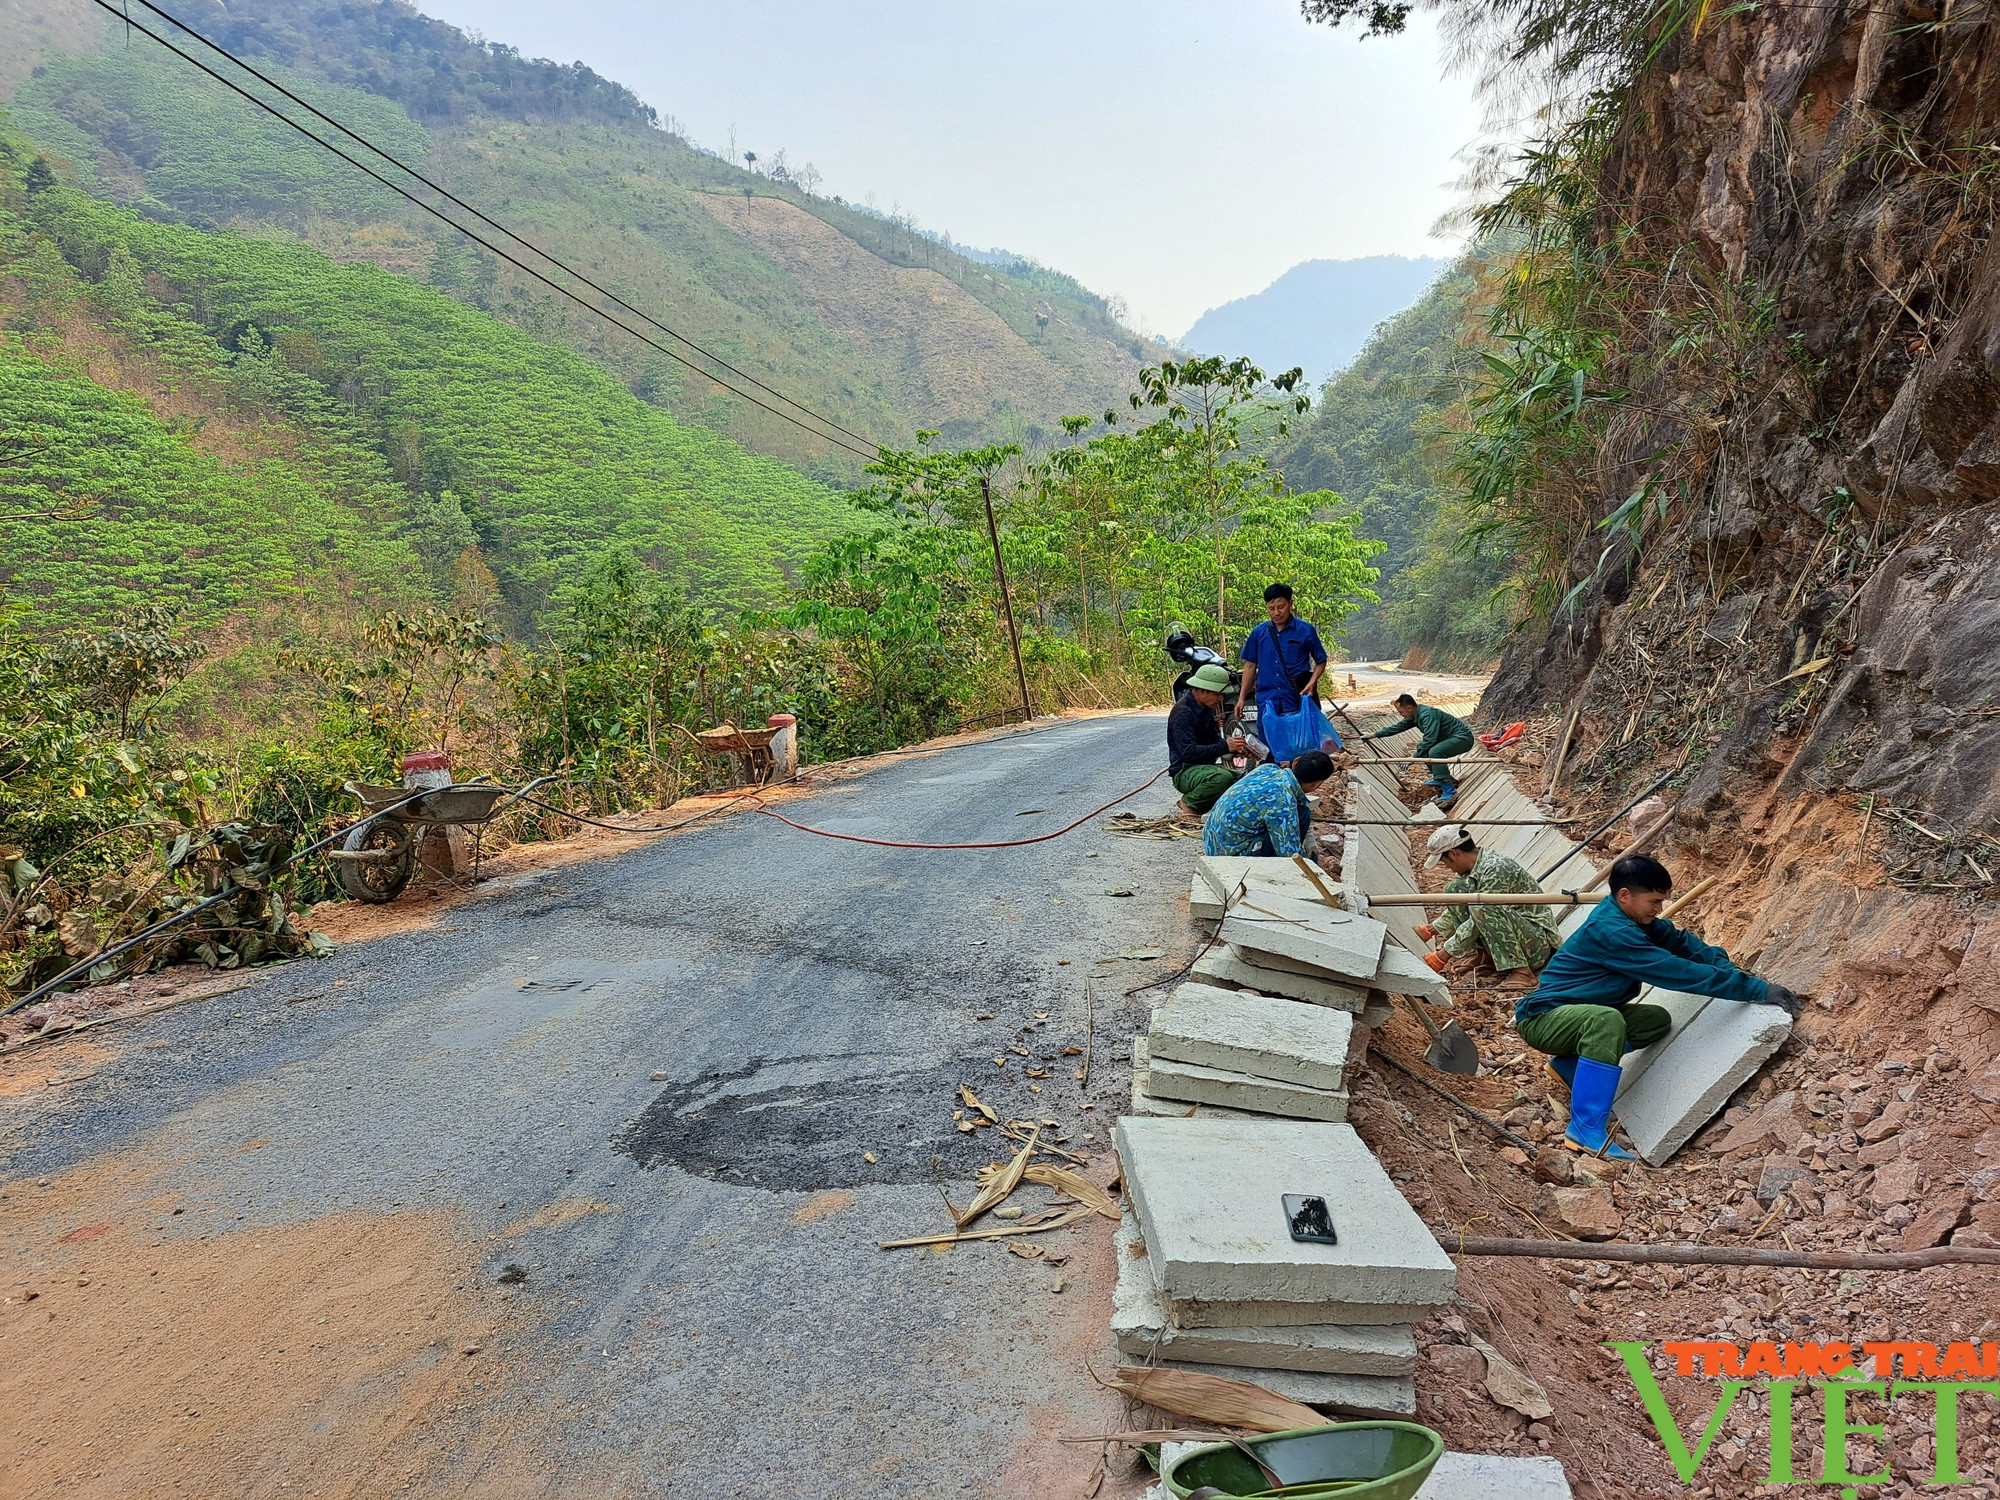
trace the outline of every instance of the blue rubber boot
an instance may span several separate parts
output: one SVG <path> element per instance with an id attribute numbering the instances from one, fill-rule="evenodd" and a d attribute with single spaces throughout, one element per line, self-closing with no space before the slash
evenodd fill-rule
<path id="1" fill-rule="evenodd" d="M 1561 1082 L 1565 1088 L 1573 1089 L 1578 1059 L 1573 1056 L 1552 1056 L 1545 1059 L 1547 1067 Z"/>
<path id="2" fill-rule="evenodd" d="M 1565 1134 L 1565 1144 L 1572 1149 L 1613 1160 L 1632 1161 L 1638 1158 L 1610 1140 L 1610 1114 L 1622 1071 L 1618 1066 L 1604 1064 L 1589 1058 L 1577 1058 L 1575 1064 L 1571 1095 L 1571 1118 Z"/>
<path id="3" fill-rule="evenodd" d="M 1442 810 L 1450 807 L 1455 801 L 1458 794 L 1456 784 L 1442 788 L 1436 797 L 1436 804 Z"/>

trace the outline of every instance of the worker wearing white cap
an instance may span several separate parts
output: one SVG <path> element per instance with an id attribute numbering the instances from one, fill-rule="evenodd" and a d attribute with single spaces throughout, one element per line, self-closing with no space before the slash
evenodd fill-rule
<path id="1" fill-rule="evenodd" d="M 1442 970 L 1449 957 L 1469 957 L 1476 948 L 1483 948 L 1501 975 L 1500 989 L 1524 992 L 1533 987 L 1537 974 L 1562 942 L 1551 907 L 1478 905 L 1445 907 L 1430 926 L 1418 928 L 1419 937 L 1439 942 L 1439 950 L 1426 957 L 1433 967 Z M 1530 873 L 1516 861 L 1494 851 L 1480 849 L 1468 825 L 1450 822 L 1434 832 L 1428 841 L 1425 868 L 1443 865 L 1455 875 L 1444 887 L 1445 893 L 1539 893 L 1541 888 Z"/>

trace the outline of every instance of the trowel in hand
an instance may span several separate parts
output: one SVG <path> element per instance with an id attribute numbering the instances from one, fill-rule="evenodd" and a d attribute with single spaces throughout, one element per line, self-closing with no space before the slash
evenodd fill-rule
<path id="1" fill-rule="evenodd" d="M 1450 1021 L 1441 1029 L 1428 1014 L 1428 1006 L 1415 999 L 1405 996 L 1406 1002 L 1417 1015 L 1431 1038 L 1431 1044 L 1425 1054 L 1426 1063 L 1442 1071 L 1467 1076 L 1476 1076 L 1481 1064 L 1476 1042 L 1454 1021 Z"/>

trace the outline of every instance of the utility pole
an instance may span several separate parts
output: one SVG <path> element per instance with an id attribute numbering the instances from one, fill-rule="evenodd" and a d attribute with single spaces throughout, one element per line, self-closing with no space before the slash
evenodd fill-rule
<path id="1" fill-rule="evenodd" d="M 981 475 L 982 495 L 1010 643 L 1015 666 L 1025 721 L 1031 721 L 1034 716 L 1023 662 L 1015 619 L 999 541 L 988 476 Z"/>

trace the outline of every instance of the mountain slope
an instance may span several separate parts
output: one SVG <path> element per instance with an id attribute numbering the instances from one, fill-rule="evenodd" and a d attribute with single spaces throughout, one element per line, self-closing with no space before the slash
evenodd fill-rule
<path id="1" fill-rule="evenodd" d="M 1410 305 L 1449 262 L 1437 259 L 1378 256 L 1351 260 L 1317 260 L 1299 264 L 1258 293 L 1226 303 L 1203 314 L 1179 342 L 1200 353 L 1229 356 L 1246 352 L 1268 371 L 1302 367 L 1314 383 L 1347 366 L 1380 322 Z"/>
<path id="2" fill-rule="evenodd" d="M 979 264 L 900 222 L 805 192 L 795 178 L 750 174 L 655 126 L 643 104 L 588 70 L 526 61 L 386 1 L 272 0 L 247 15 L 191 0 L 185 18 L 263 65 L 280 65 L 286 85 L 425 168 L 460 194 L 740 368 L 875 440 L 906 443 L 916 427 L 940 427 L 955 437 L 1037 437 L 1067 413 L 1094 410 L 1127 391 L 1146 346 L 1111 318 L 1103 299 L 1038 266 Z M 417 277 L 603 362 L 645 399 L 734 435 L 753 448 L 851 477 L 853 462 L 560 299 L 440 226 L 311 146 L 142 37 L 80 52 L 73 38 L 92 29 L 83 0 L 16 0 L 0 13 L 0 45 L 36 53 L 38 69 L 17 87 L 12 105 L 26 129 L 69 159 L 57 165 L 99 193 L 163 219 L 301 236 L 342 260 L 365 259 Z M 844 277 L 787 254 L 770 227 L 808 217 L 838 246 Z M 983 306 L 930 345 L 855 331 L 925 327 L 938 307 Z M 710 211 L 718 194 L 743 209 L 740 224 Z"/>
<path id="3" fill-rule="evenodd" d="M 83 519 L 0 521 L 0 575 L 52 625 L 73 622 L 151 593 L 216 619 L 280 587 L 441 598 L 483 577 L 524 626 L 566 575 L 609 545 L 630 549 L 710 606 L 769 602 L 808 553 L 854 524 L 845 502 L 793 469 L 647 405 L 586 359 L 376 266 L 339 266 L 311 247 L 158 224 L 59 185 L 28 189 L 29 145 L 0 135 L 0 316 L 8 329 L 0 419 L 10 446 L 8 511 L 91 498 L 102 507 Z"/>

